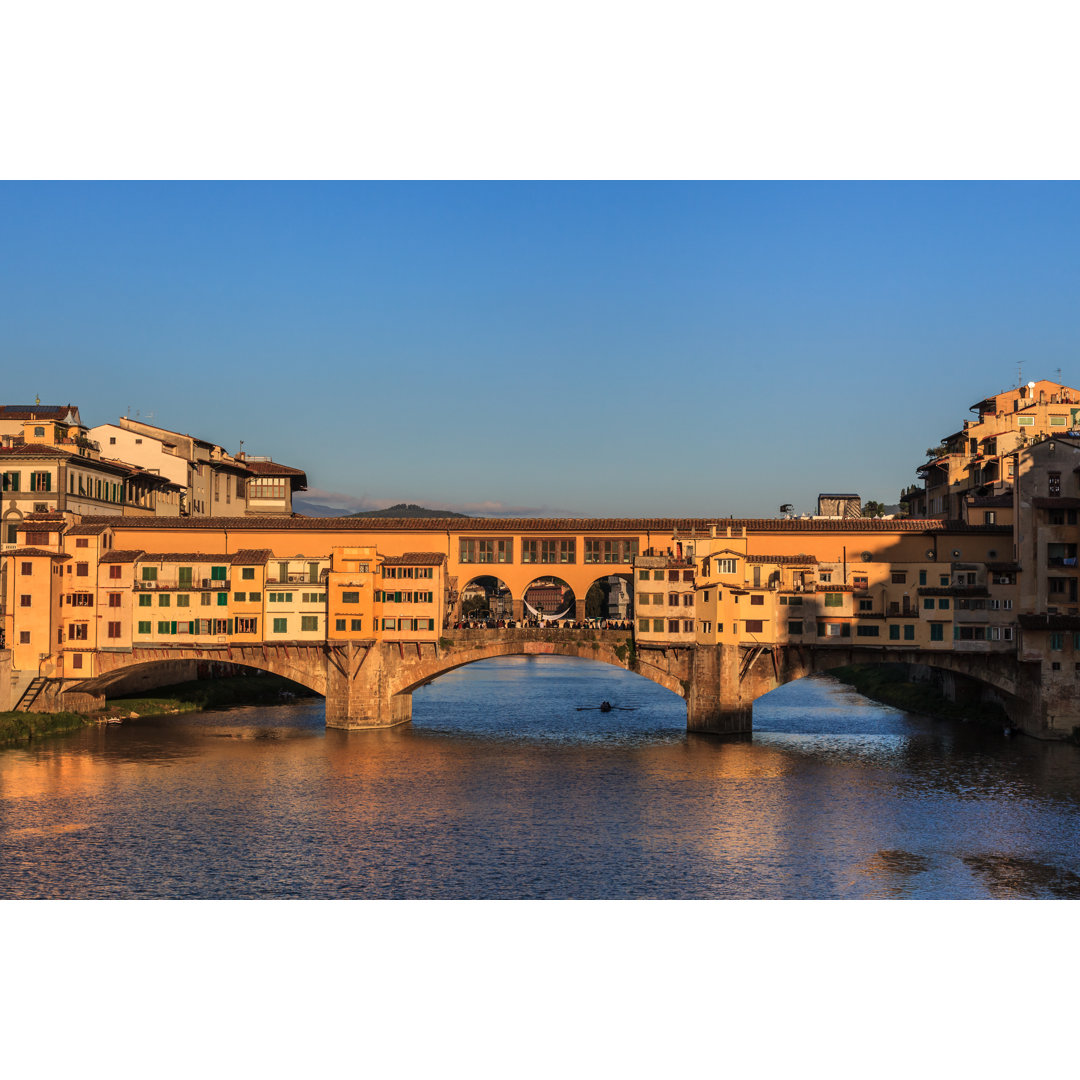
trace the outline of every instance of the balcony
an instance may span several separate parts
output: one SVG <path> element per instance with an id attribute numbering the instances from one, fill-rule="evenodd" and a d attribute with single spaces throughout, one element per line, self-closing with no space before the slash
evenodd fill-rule
<path id="1" fill-rule="evenodd" d="M 204 591 L 227 590 L 231 588 L 231 584 L 229 580 L 209 579 L 194 579 L 190 581 L 138 581 L 134 583 L 134 591 L 174 591 L 181 590 Z"/>

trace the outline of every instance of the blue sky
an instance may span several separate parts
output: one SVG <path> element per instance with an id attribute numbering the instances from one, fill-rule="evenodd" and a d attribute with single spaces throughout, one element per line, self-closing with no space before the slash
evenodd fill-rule
<path id="1" fill-rule="evenodd" d="M 959 427 L 973 401 L 1014 384 L 1019 360 L 1025 376 L 1077 382 L 1080 201 L 1075 183 L 427 183 L 0 183 L 0 363 L 3 403 L 77 403 L 90 425 L 138 411 L 159 424 L 304 468 L 315 498 L 351 508 L 405 501 L 466 510 L 595 516 L 772 515 L 784 501 L 809 512 L 819 491 L 851 491 L 893 502 L 931 444 Z"/>

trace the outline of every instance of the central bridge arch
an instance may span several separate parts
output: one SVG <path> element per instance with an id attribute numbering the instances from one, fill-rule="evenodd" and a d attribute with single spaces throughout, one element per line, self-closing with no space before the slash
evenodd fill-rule
<path id="1" fill-rule="evenodd" d="M 438 651 L 411 657 L 407 654 L 388 672 L 387 689 L 392 696 L 405 695 L 444 674 L 477 661 L 506 656 L 529 655 L 549 655 L 579 658 L 607 664 L 642 676 L 685 699 L 688 692 L 689 666 L 682 650 L 637 652 L 629 631 L 594 631 L 589 636 L 579 631 L 542 631 L 522 629 L 514 630 L 457 632 L 453 639 L 445 639 Z"/>

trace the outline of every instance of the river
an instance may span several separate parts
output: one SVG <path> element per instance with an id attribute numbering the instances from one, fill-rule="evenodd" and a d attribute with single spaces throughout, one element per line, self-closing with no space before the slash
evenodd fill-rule
<path id="1" fill-rule="evenodd" d="M 322 699 L 101 725 L 0 753 L 0 898 L 1080 898 L 1080 747 L 1018 739 L 976 725 L 932 721 L 875 704 L 826 676 L 789 684 L 755 704 L 753 740 L 732 742 L 686 733 L 683 701 L 645 679 L 589 661 L 537 656 L 484 661 L 452 672 L 414 694 L 413 724 L 382 732 L 325 731 Z M 617 707 L 606 714 L 594 707 L 606 698 Z"/>

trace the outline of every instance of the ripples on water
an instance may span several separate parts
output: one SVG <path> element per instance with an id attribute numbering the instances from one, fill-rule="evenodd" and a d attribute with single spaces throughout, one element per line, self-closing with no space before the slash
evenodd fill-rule
<path id="1" fill-rule="evenodd" d="M 794 682 L 756 704 L 754 740 L 729 742 L 686 733 L 684 702 L 656 685 L 614 668 L 551 656 L 484 661 L 449 674 L 414 694 L 413 724 L 381 733 L 324 731 L 322 700 L 142 720 L 98 727 L 0 754 L 0 897 L 661 898 L 1080 897 L 1080 749 L 915 717 L 871 703 L 829 678 Z M 618 707 L 609 714 L 595 709 L 605 698 Z"/>

